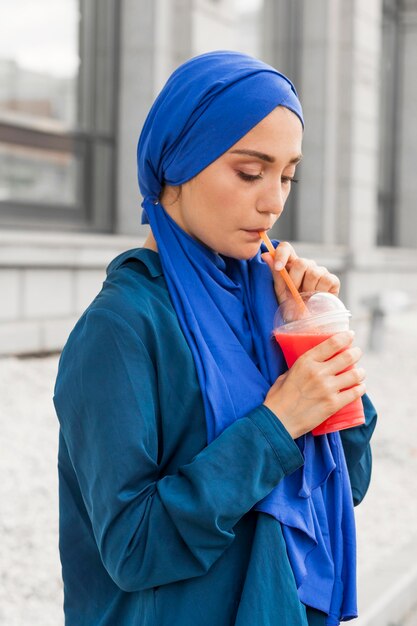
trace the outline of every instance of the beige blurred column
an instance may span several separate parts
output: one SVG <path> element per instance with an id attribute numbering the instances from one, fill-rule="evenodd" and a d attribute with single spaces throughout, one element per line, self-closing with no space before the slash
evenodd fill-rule
<path id="1" fill-rule="evenodd" d="M 191 57 L 211 50 L 233 48 L 235 42 L 234 21 L 235 9 L 235 0 L 156 0 L 155 5 L 155 58 L 154 73 L 155 95 L 163 86 L 168 77 L 176 67 Z"/>
<path id="2" fill-rule="evenodd" d="M 303 3 L 302 18 L 302 43 L 300 47 L 300 67 L 299 76 L 301 96 L 305 114 L 306 127 L 304 149 L 305 159 L 301 171 L 302 184 L 298 200 L 296 231 L 298 240 L 328 244 L 341 243 L 337 236 L 338 186 L 339 167 L 338 148 L 340 125 L 339 111 L 340 103 L 340 85 L 339 81 L 340 61 L 340 30 L 341 0 L 321 0 L 313 3 L 307 1 Z"/>
<path id="3" fill-rule="evenodd" d="M 137 235 L 142 238 L 147 232 L 147 227 L 140 226 L 141 198 L 137 182 L 136 161 L 136 150 L 139 134 L 148 111 L 155 97 L 173 68 L 191 53 L 191 0 L 123 0 L 121 9 L 120 48 L 119 96 L 117 146 L 117 188 L 116 231 L 122 234 Z"/>
<path id="4" fill-rule="evenodd" d="M 338 147 L 338 196 L 340 202 L 336 236 L 338 242 L 347 244 L 353 253 L 365 253 L 376 244 L 377 225 L 378 151 L 378 133 L 380 61 L 382 19 L 382 0 L 370 0 L 366 3 L 359 0 L 340 0 L 340 23 L 341 43 L 339 57 L 339 100 L 338 121 L 340 128 Z"/>
<path id="5" fill-rule="evenodd" d="M 172 71 L 181 63 L 191 56 L 216 48 L 233 48 L 235 39 L 233 16 L 234 12 L 234 0 L 123 0 L 120 33 L 120 55 L 119 100 L 117 144 L 117 160 L 118 164 L 117 181 L 116 229 L 118 233 L 143 236 L 148 228 L 140 226 L 140 196 L 137 183 L 136 166 L 136 145 L 143 122 L 154 98 Z"/>
<path id="6" fill-rule="evenodd" d="M 119 78 L 118 91 L 117 162 L 116 233 L 143 236 L 146 229 L 140 226 L 140 196 L 138 188 L 136 172 L 136 146 L 140 130 L 154 93 L 156 45 L 155 38 L 155 17 L 158 1 L 150 2 L 146 0 L 122 0 L 121 5 Z"/>
<path id="7" fill-rule="evenodd" d="M 417 248 L 417 180 L 415 164 L 416 160 L 417 138 L 416 108 L 417 96 L 417 0 L 404 0 L 403 5 L 401 29 L 401 51 L 400 64 L 402 69 L 401 84 L 401 92 L 397 100 L 400 104 L 399 120 L 398 129 L 399 127 L 398 184 L 396 227 L 396 244 L 404 247 Z"/>
<path id="8" fill-rule="evenodd" d="M 192 50 L 194 55 L 201 54 L 208 51 L 220 49 L 224 50 L 236 48 L 236 26 L 235 22 L 236 14 L 236 0 L 192 0 Z"/>

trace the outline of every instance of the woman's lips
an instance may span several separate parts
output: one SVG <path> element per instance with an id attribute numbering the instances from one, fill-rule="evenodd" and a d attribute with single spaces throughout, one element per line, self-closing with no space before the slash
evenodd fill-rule
<path id="1" fill-rule="evenodd" d="M 260 231 L 269 230 L 267 229 L 243 229 L 246 233 L 255 238 L 260 239 L 260 235 L 259 233 Z"/>

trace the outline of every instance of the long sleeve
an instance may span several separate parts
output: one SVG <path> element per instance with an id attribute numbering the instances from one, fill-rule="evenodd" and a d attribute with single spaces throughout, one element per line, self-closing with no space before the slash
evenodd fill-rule
<path id="1" fill-rule="evenodd" d="M 234 525 L 285 476 L 302 465 L 303 459 L 296 445 L 277 418 L 263 405 L 228 427 L 219 437 L 172 473 L 166 475 L 158 462 L 164 442 L 161 437 L 158 375 L 154 361 L 136 331 L 119 316 L 109 311 L 96 309 L 87 313 L 72 342 L 72 347 L 63 358 L 54 398 L 61 429 L 78 482 L 102 560 L 109 574 L 120 588 L 127 591 L 144 589 L 204 574 L 234 540 Z M 175 403 L 169 420 L 177 419 Z"/>
<path id="2" fill-rule="evenodd" d="M 371 476 L 372 464 L 372 457 L 370 445 L 370 440 L 376 425 L 377 415 L 375 408 L 366 393 L 362 399 L 365 416 L 365 424 L 361 426 L 341 431 L 340 433 L 346 459 L 351 485 L 354 504 L 358 505 L 364 497 L 369 486 Z"/>

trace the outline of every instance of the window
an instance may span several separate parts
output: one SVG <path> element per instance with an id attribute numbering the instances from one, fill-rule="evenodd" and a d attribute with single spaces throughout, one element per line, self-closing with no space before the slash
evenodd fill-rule
<path id="1" fill-rule="evenodd" d="M 113 194 L 114 122 L 114 86 L 116 79 L 117 0 L 36 0 L 15 0 L 7 5 L 7 14 L 0 20 L 7 25 L 0 41 L 0 225 L 27 226 L 49 228 L 109 230 L 111 226 L 111 211 Z"/>

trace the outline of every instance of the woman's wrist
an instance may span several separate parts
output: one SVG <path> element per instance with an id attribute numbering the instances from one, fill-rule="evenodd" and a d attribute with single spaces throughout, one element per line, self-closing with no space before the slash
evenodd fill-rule
<path id="1" fill-rule="evenodd" d="M 293 439 L 295 439 L 305 433 L 300 426 L 296 424 L 294 419 L 287 416 L 283 410 L 282 413 L 276 405 L 268 402 L 268 399 L 266 399 L 263 404 L 265 406 L 272 412 L 281 423 Z"/>

